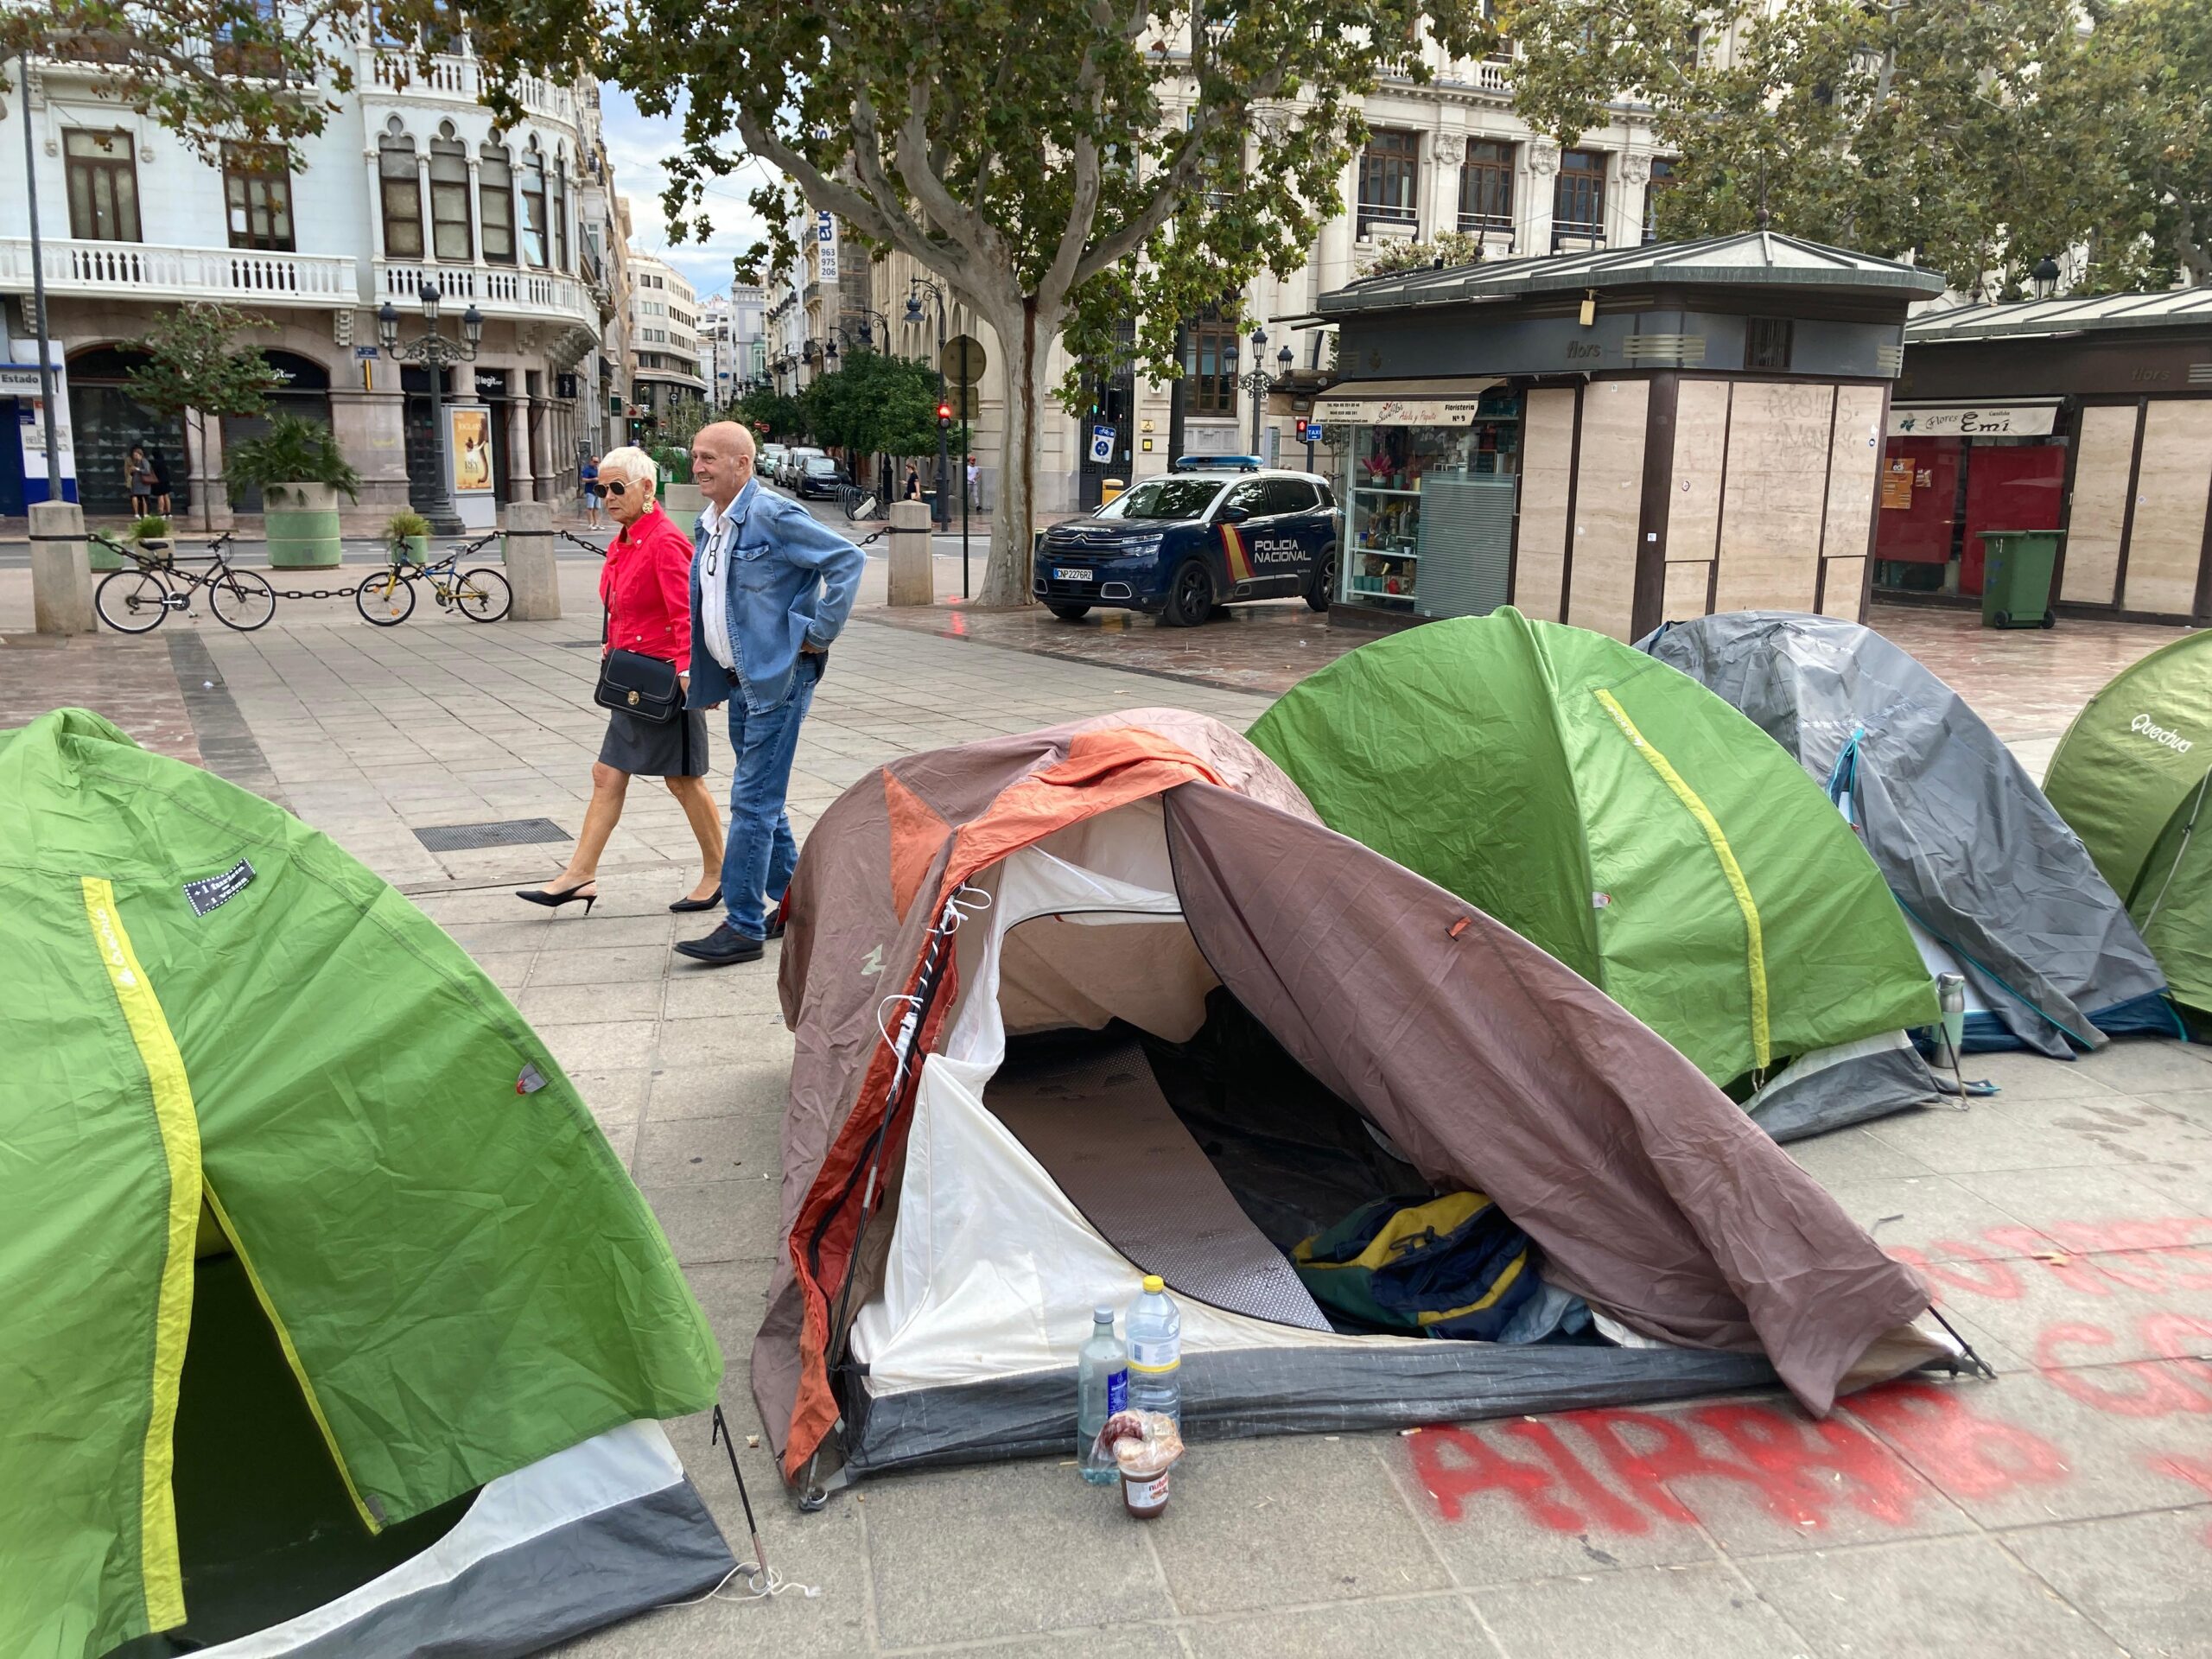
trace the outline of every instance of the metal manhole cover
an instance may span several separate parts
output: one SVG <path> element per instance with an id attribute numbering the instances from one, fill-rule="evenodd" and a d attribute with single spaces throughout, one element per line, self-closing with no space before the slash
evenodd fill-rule
<path id="1" fill-rule="evenodd" d="M 429 851 L 442 852 L 570 841 L 572 837 L 548 818 L 528 819 L 418 828 L 414 833 Z"/>

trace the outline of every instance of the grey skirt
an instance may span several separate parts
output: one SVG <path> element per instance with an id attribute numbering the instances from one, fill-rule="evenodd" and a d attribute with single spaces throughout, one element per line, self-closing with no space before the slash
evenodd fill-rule
<path id="1" fill-rule="evenodd" d="M 617 709 L 609 712 L 609 725 L 598 757 L 601 763 L 632 775 L 659 777 L 705 775 L 709 770 L 708 723 L 703 710 L 689 710 L 665 722 L 653 722 Z"/>

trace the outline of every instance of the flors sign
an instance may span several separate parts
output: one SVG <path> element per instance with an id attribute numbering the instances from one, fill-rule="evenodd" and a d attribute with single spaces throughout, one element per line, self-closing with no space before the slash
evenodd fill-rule
<path id="1" fill-rule="evenodd" d="M 1887 429 L 1889 435 L 1933 436 L 2044 436 L 2055 430 L 2056 406 L 2052 404 L 2017 405 L 1993 404 L 1937 407 L 1893 406 L 1890 413 Z"/>
<path id="2" fill-rule="evenodd" d="M 1315 411 L 1322 425 L 1342 423 L 1387 426 L 1467 426 L 1474 421 L 1480 405 L 1479 395 L 1461 397 L 1360 399 L 1356 397 L 1319 398 Z"/>

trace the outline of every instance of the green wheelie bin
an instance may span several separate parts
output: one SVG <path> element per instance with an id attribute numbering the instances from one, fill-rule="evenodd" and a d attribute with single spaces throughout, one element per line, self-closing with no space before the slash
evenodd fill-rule
<path id="1" fill-rule="evenodd" d="M 2050 628 L 2056 625 L 2051 591 L 2057 550 L 2063 531 L 2056 530 L 2007 531 L 1993 530 L 1981 532 L 1985 556 L 1980 610 L 1985 628 Z"/>

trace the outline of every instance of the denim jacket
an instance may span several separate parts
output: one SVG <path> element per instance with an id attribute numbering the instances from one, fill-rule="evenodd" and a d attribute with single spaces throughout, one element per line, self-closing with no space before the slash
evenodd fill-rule
<path id="1" fill-rule="evenodd" d="M 865 565 L 865 556 L 851 543 L 817 521 L 798 504 L 750 480 L 731 505 L 729 516 L 738 525 L 732 552 L 715 579 L 726 582 L 726 602 L 738 663 L 737 684 L 709 649 L 703 636 L 699 585 L 706 579 L 706 540 L 695 523 L 692 538 L 699 554 L 691 565 L 691 652 L 689 706 L 700 709 L 740 695 L 748 713 L 779 709 L 791 695 L 801 645 L 805 642 L 826 649 L 847 622 Z"/>

